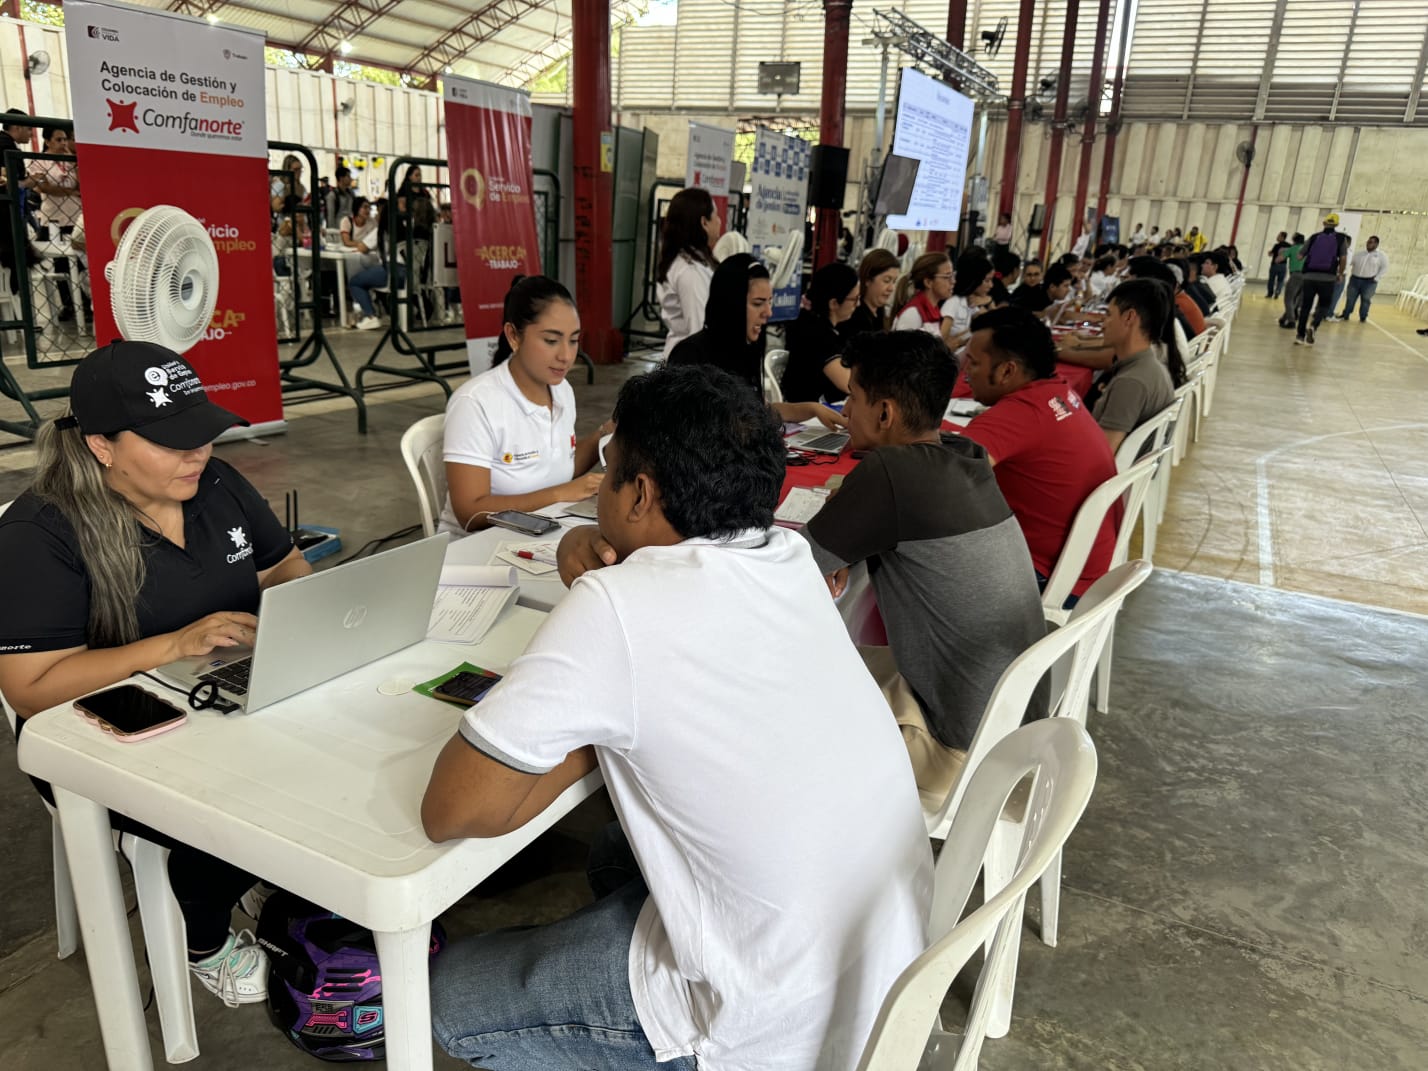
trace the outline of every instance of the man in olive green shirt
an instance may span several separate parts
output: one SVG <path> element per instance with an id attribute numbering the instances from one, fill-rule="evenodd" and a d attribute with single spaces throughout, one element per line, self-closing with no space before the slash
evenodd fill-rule
<path id="1" fill-rule="evenodd" d="M 1292 243 L 1280 253 L 1287 265 L 1288 275 L 1283 291 L 1284 303 L 1284 313 L 1278 322 L 1281 328 L 1292 328 L 1296 326 L 1299 303 L 1303 288 L 1303 276 L 1305 236 L 1301 233 L 1294 233 Z"/>

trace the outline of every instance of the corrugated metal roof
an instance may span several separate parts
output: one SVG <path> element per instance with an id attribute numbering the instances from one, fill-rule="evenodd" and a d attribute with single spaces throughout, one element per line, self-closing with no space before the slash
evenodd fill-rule
<path id="1" fill-rule="evenodd" d="M 1124 111 L 1128 117 L 1206 119 L 1250 117 L 1281 122 L 1400 124 L 1411 120 L 1412 103 L 1423 91 L 1423 63 L 1428 54 L 1428 4 L 1418 0 L 1138 0 Z"/>

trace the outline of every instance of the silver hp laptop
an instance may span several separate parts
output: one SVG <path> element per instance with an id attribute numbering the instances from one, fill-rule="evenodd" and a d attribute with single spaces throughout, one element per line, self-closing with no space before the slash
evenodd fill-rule
<path id="1" fill-rule="evenodd" d="M 263 590 L 254 648 L 228 648 L 161 666 L 157 672 L 185 690 L 210 679 L 218 685 L 221 695 L 250 713 L 416 643 L 426 636 L 449 536 L 442 534 Z"/>
<path id="2" fill-rule="evenodd" d="M 827 454 L 839 454 L 852 438 L 848 433 L 814 429 L 796 434 L 784 442 L 787 448 Z"/>
<path id="3" fill-rule="evenodd" d="M 598 496 L 593 495 L 570 504 L 564 509 L 564 516 L 576 517 L 581 519 L 596 520 L 598 515 Z"/>

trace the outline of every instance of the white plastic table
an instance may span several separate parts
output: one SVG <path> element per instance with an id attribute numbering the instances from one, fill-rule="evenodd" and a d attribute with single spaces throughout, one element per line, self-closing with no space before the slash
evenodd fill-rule
<path id="1" fill-rule="evenodd" d="M 83 298 L 86 292 L 82 282 L 80 259 L 83 254 L 74 249 L 68 236 L 57 239 L 31 241 L 32 248 L 43 258 L 51 262 L 51 270 L 55 259 L 65 258 L 69 264 L 68 273 L 77 326 L 82 333 L 88 332 L 88 322 L 85 316 Z M 53 271 L 46 273 L 46 277 L 52 277 Z"/>
<path id="2" fill-rule="evenodd" d="M 337 281 L 337 298 L 336 305 L 340 327 L 349 327 L 349 311 L 352 301 L 347 288 L 347 279 L 349 272 L 354 275 L 361 270 L 363 253 L 343 248 L 324 248 L 320 250 L 319 259 L 326 265 L 330 265 L 335 269 Z"/>
<path id="3" fill-rule="evenodd" d="M 429 923 L 602 785 L 598 771 L 579 781 L 529 824 L 503 837 L 432 844 L 421 829 L 419 806 L 433 763 L 460 720 L 460 709 L 412 693 L 390 696 L 377 691 L 384 682 L 422 682 L 467 661 L 500 671 L 522 652 L 546 615 L 519 605 L 507 611 L 483 642 L 474 646 L 421 643 L 251 715 L 190 714 L 186 726 L 146 741 L 118 744 L 64 704 L 30 718 L 19 746 L 20 768 L 53 784 L 106 1054 L 110 1071 L 153 1068 L 107 811 L 109 807 L 318 903 L 374 931 L 381 967 L 388 1067 L 425 1071 L 432 1066 L 428 965 Z"/>
<path id="4" fill-rule="evenodd" d="M 446 551 L 446 564 L 487 565 L 503 543 L 558 541 L 569 528 L 591 523 L 577 518 L 564 518 L 561 530 L 534 537 L 498 527 L 490 527 L 453 540 Z M 567 590 L 559 579 L 558 572 L 537 576 L 518 570 L 520 593 L 517 601 L 519 605 L 547 612 L 562 600 Z"/>

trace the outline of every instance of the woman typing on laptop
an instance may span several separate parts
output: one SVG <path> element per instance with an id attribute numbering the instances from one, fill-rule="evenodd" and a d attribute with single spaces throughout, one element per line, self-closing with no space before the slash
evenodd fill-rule
<path id="1" fill-rule="evenodd" d="M 260 589 L 311 573 L 288 533 L 253 487 L 227 464 L 211 456 L 212 442 L 222 431 L 247 421 L 209 401 L 193 368 L 176 353 L 149 343 L 117 341 L 90 354 L 76 368 L 71 385 L 71 413 L 40 429 L 34 482 L 0 517 L 0 559 L 10 564 L 7 595 L 0 605 L 0 692 L 18 715 L 17 731 L 37 712 L 84 696 L 171 661 L 253 643 Z M 228 1005 L 261 1001 L 266 995 L 267 960 L 260 949 L 228 928 L 233 905 L 256 881 L 250 874 L 113 813 L 114 827 L 171 848 L 168 874 L 186 923 L 191 971 Z"/>
<path id="2" fill-rule="evenodd" d="M 603 475 L 595 472 L 600 435 L 613 430 L 608 424 L 584 440 L 577 440 L 575 394 L 566 379 L 579 351 L 580 318 L 570 293 L 559 283 L 544 276 L 519 277 L 505 298 L 502 331 L 491 369 L 470 379 L 453 393 L 447 405 L 443 455 L 449 491 L 438 530 L 457 534 L 485 527 L 488 514 L 505 510 L 529 512 L 561 502 L 578 501 L 596 493 Z"/>

